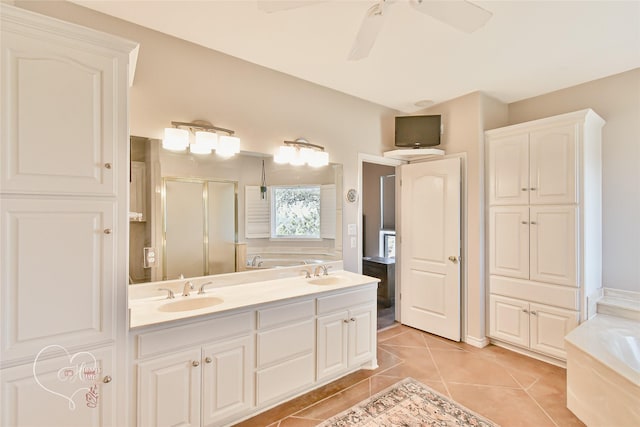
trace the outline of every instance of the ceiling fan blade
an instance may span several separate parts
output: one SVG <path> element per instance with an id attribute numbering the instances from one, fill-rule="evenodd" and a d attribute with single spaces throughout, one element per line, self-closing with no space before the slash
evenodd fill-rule
<path id="1" fill-rule="evenodd" d="M 294 9 L 311 5 L 324 2 L 326 0 L 257 0 L 257 4 L 259 9 L 267 13 L 272 13 Z"/>
<path id="2" fill-rule="evenodd" d="M 441 0 L 411 0 L 411 4 L 416 10 L 429 15 L 455 28 L 467 33 L 472 33 L 485 25 L 488 20 L 492 17 L 492 13 L 471 2 L 464 0 L 449 0 L 445 1 Z"/>
<path id="3" fill-rule="evenodd" d="M 367 57 L 376 40 L 377 36 L 381 29 L 384 20 L 383 11 L 383 3 L 377 3 L 369 8 L 365 16 L 357 35 L 351 50 L 348 56 L 348 60 L 359 60 Z"/>

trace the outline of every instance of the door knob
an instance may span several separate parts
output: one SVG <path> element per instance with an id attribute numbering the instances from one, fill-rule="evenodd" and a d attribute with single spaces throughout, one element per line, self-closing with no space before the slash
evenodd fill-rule
<path id="1" fill-rule="evenodd" d="M 457 264 L 458 262 L 458 258 L 455 256 L 449 256 L 448 258 L 452 263 Z"/>

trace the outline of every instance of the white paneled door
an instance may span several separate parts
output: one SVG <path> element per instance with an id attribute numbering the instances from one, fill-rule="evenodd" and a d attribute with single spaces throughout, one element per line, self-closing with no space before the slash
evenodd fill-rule
<path id="1" fill-rule="evenodd" d="M 401 323 L 456 341 L 460 339 L 460 159 L 452 158 L 428 162 L 404 165 L 400 166 L 401 184 L 400 211 L 400 242 L 401 256 L 399 260 L 401 275 Z"/>

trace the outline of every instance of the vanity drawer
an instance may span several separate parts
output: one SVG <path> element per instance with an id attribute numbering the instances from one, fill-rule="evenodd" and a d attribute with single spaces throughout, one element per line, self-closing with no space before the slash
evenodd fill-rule
<path id="1" fill-rule="evenodd" d="M 269 328 L 273 326 L 290 323 L 302 319 L 313 317 L 315 313 L 313 299 L 309 299 L 309 300 L 281 305 L 264 309 L 258 310 L 257 315 L 257 328 L 262 329 Z"/>
<path id="2" fill-rule="evenodd" d="M 279 397 L 292 393 L 312 384 L 314 380 L 315 364 L 315 358 L 313 354 L 309 354 L 261 371 L 256 372 L 256 404 L 261 405 L 268 402 L 273 401 Z"/>
<path id="3" fill-rule="evenodd" d="M 549 284 L 514 278 L 498 276 L 490 276 L 490 292 L 493 294 L 530 301 L 571 310 L 579 310 L 580 305 L 579 300 L 579 289 L 572 287 L 561 285 Z"/>
<path id="4" fill-rule="evenodd" d="M 327 313 L 340 310 L 367 303 L 375 303 L 377 296 L 377 290 L 374 285 L 370 288 L 351 292 L 347 292 L 320 298 L 317 299 L 317 310 L 318 314 Z"/>
<path id="5" fill-rule="evenodd" d="M 299 355 L 313 352 L 315 341 L 315 323 L 313 318 L 302 322 L 270 330 L 257 333 L 257 364 L 259 369 L 264 367 Z"/>
<path id="6" fill-rule="evenodd" d="M 253 324 L 254 320 L 253 311 L 251 311 L 180 326 L 154 331 L 155 332 L 142 333 L 137 336 L 137 357 L 142 358 L 162 354 L 168 351 L 179 349 L 183 349 L 189 346 L 232 336 L 242 335 L 253 331 Z"/>

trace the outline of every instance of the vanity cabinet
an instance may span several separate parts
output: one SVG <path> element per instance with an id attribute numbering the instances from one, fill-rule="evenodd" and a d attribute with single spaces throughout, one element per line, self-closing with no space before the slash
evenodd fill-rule
<path id="1" fill-rule="evenodd" d="M 139 384 L 139 425 L 144 426 L 209 426 L 240 413 L 245 412 L 251 407 L 252 342 L 251 335 L 234 339 L 212 343 L 148 361 L 142 362 L 138 365 Z"/>
<path id="2" fill-rule="evenodd" d="M 5 332 L 0 344 L 0 363 L 2 382 L 2 424 L 14 426 L 35 425 L 125 425 L 127 378 L 126 371 L 115 369 L 125 364 L 125 330 L 127 273 L 128 100 L 130 54 L 137 48 L 137 44 L 109 35 L 11 6 L 3 2 L 0 6 L 0 52 L 3 70 L 1 77 L 0 199 L 2 239 L 0 246 L 0 322 Z M 69 393 L 67 378 L 56 377 L 56 372 L 72 375 L 80 358 L 90 355 L 100 362 L 100 369 L 90 377 L 84 375 L 74 376 L 77 393 Z M 48 370 L 41 385 L 38 377 L 27 375 L 37 357 Z M 95 386 L 96 405 L 85 390 Z"/>
<path id="3" fill-rule="evenodd" d="M 200 427 L 201 373 L 200 363 L 201 357 L 201 348 L 195 348 L 166 356 L 138 364 L 138 400 L 139 426 L 177 426 Z"/>
<path id="4" fill-rule="evenodd" d="M 136 366 L 138 382 L 137 392 L 138 426 L 171 426 L 175 425 L 198 426 L 210 426 L 221 425 L 253 408 L 254 339 L 253 312 L 246 312 L 139 334 L 136 338 L 139 359 Z"/>
<path id="5" fill-rule="evenodd" d="M 168 324 L 148 325 L 130 335 L 132 347 L 135 351 L 133 365 L 137 380 L 136 400 L 137 416 L 129 424 L 141 427 L 168 426 L 228 426 L 311 390 L 316 387 L 361 368 L 372 369 L 377 368 L 376 349 L 376 283 L 365 283 L 354 290 L 337 290 L 289 298 L 281 285 L 275 292 L 283 294 L 283 300 L 260 304 L 250 308 L 240 308 Z M 297 294 L 296 284 L 292 284 L 292 293 Z"/>
<path id="6" fill-rule="evenodd" d="M 375 337 L 371 335 L 376 332 L 376 307 L 366 300 L 376 299 L 376 292 L 367 290 L 344 295 L 324 297 L 318 299 L 317 340 L 317 379 L 321 380 L 333 377 L 365 362 L 371 359 L 375 353 Z"/>
<path id="7" fill-rule="evenodd" d="M 488 222 L 487 226 L 490 305 L 489 310 L 490 336 L 495 342 L 518 346 L 560 360 L 565 360 L 564 335 L 589 316 L 587 301 L 596 294 L 601 286 L 601 131 L 604 121 L 590 109 L 492 130 L 486 132 Z"/>
<path id="8" fill-rule="evenodd" d="M 257 356 L 256 369 L 256 402 L 258 406 L 273 402 L 282 397 L 312 385 L 316 379 L 314 374 L 316 350 L 314 338 L 315 302 L 313 298 L 308 300 L 266 308 L 257 311 L 257 317 L 258 329 L 256 335 Z"/>

